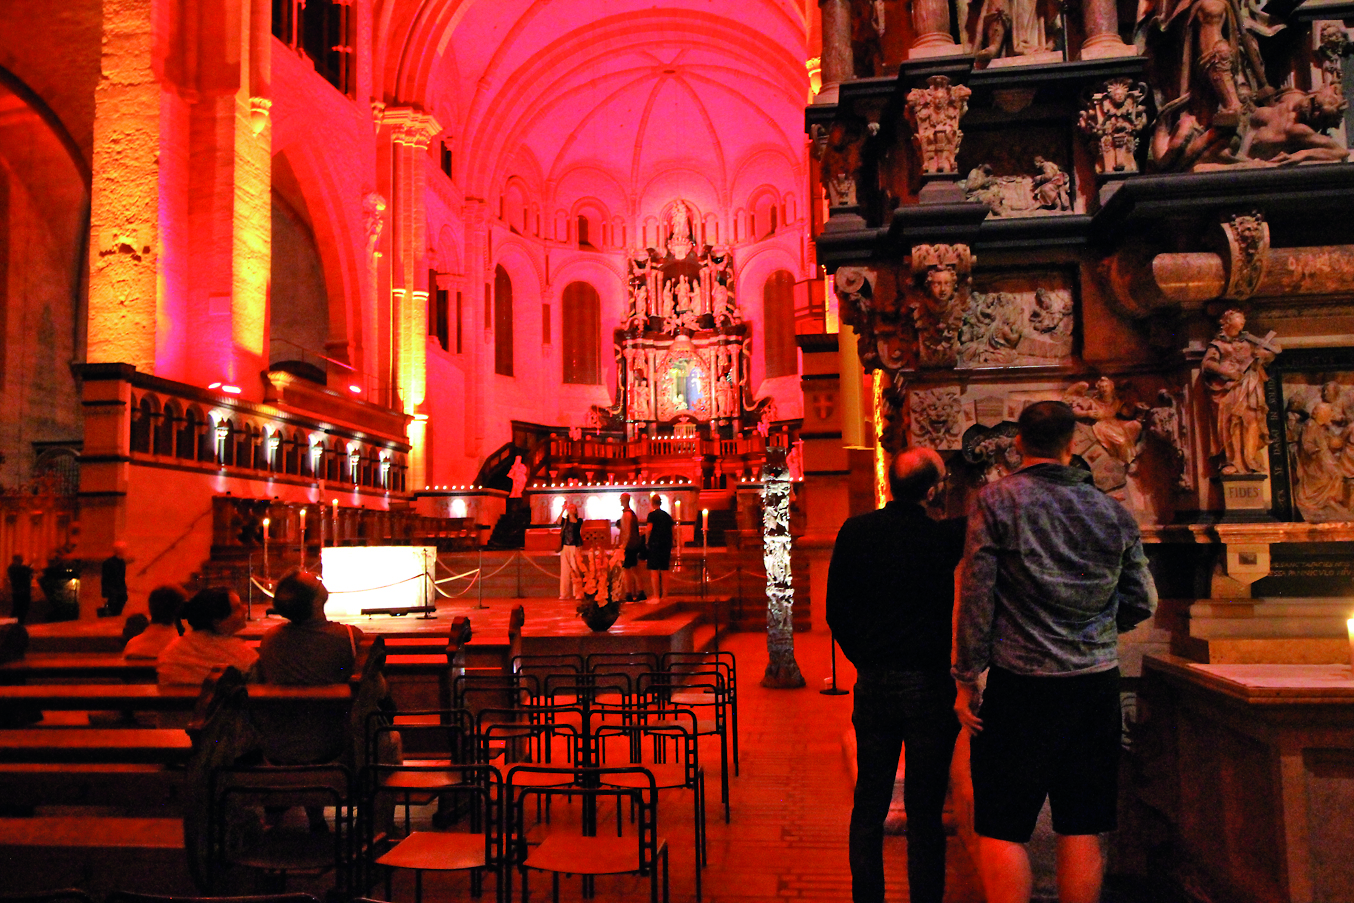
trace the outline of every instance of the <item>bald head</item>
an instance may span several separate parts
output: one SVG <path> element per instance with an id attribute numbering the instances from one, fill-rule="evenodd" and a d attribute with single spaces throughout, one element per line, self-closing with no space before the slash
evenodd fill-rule
<path id="1" fill-rule="evenodd" d="M 937 452 L 928 448 L 910 448 L 896 455 L 889 470 L 889 483 L 891 495 L 895 501 L 910 504 L 924 503 L 930 490 L 938 484 L 945 470 L 945 464 Z"/>

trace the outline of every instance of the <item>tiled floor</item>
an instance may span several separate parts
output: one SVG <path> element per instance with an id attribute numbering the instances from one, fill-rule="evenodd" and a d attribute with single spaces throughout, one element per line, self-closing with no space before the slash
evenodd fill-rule
<path id="1" fill-rule="evenodd" d="M 847 837 L 851 795 L 850 777 L 842 753 L 842 735 L 849 728 L 852 696 L 826 696 L 818 693 L 830 671 L 828 633 L 797 634 L 795 656 L 810 686 L 792 691 L 762 689 L 759 684 L 767 659 L 764 634 L 735 634 L 723 643 L 738 659 L 741 730 L 741 775 L 731 780 L 732 822 L 725 825 L 719 803 L 718 745 L 708 740 L 702 746 L 708 789 L 709 866 L 704 873 L 704 900 L 714 903 L 768 903 L 785 900 L 850 901 Z M 690 803 L 679 791 L 667 791 L 660 800 L 660 833 L 669 839 L 672 901 L 695 900 Z M 983 900 L 971 862 L 957 838 L 951 838 L 947 900 L 957 903 Z M 906 900 L 905 837 L 891 836 L 885 840 L 890 902 Z M 596 899 L 627 902 L 648 899 L 648 880 L 634 877 L 598 878 Z M 425 876 L 424 895 L 429 900 L 464 900 L 468 885 L 460 876 Z M 414 888 L 408 875 L 398 875 L 393 887 L 395 901 L 412 901 Z M 537 875 L 531 880 L 532 900 L 549 900 L 549 877 Z M 565 879 L 561 899 L 580 899 L 578 879 Z M 839 683 L 851 687 L 853 672 L 839 655 Z M 551 827 L 565 828 L 572 814 L 556 809 Z"/>

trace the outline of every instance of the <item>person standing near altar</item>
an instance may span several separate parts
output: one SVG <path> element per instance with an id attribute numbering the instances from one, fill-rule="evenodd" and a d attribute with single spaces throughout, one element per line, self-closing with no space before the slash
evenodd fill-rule
<path id="1" fill-rule="evenodd" d="M 673 543 L 673 518 L 662 509 L 662 497 L 655 492 L 651 497 L 651 510 L 646 519 L 649 529 L 647 541 L 647 566 L 649 573 L 653 601 L 658 601 L 662 596 L 662 574 L 670 569 L 670 560 Z"/>
<path id="2" fill-rule="evenodd" d="M 566 500 L 559 523 L 561 531 L 560 570 L 560 583 L 559 596 L 561 600 L 581 599 L 583 594 L 581 553 L 582 539 L 581 529 L 582 524 L 576 503 Z"/>
<path id="3" fill-rule="evenodd" d="M 622 567 L 624 588 L 627 602 L 646 599 L 638 573 L 639 560 L 645 553 L 644 539 L 640 532 L 637 515 L 630 507 L 631 496 L 627 493 L 622 493 L 620 500 L 622 511 L 618 522 L 619 530 L 617 545 L 624 553 Z"/>

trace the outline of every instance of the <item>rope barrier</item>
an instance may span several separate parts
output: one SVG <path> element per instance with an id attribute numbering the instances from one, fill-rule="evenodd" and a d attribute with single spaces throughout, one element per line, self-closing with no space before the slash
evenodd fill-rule
<path id="1" fill-rule="evenodd" d="M 455 580 L 461 579 L 472 576 L 479 573 L 481 569 L 478 568 L 459 574 L 432 581 L 437 585 Z"/>
<path id="2" fill-rule="evenodd" d="M 275 594 L 257 580 L 259 579 L 250 576 L 250 582 L 260 590 L 267 598 L 272 599 Z"/>
<path id="3" fill-rule="evenodd" d="M 524 553 L 517 553 L 530 564 L 542 573 L 551 577 L 558 578 L 559 576 L 558 572 L 553 573 L 546 570 Z"/>

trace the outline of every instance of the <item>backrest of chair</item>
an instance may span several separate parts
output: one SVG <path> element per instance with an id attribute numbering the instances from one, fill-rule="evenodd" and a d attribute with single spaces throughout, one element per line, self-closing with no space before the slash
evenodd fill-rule
<path id="1" fill-rule="evenodd" d="M 541 680 L 534 674 L 513 673 L 505 674 L 499 671 L 491 673 L 468 673 L 457 675 L 453 681 L 453 707 L 467 709 L 473 712 L 485 707 L 499 707 L 535 703 L 541 693 Z"/>
<path id="2" fill-rule="evenodd" d="M 736 660 L 733 653 L 725 650 L 709 650 L 701 652 L 668 652 L 663 654 L 658 668 L 654 669 L 666 671 L 701 670 L 713 667 L 723 671 L 731 690 L 736 687 Z"/>
<path id="3" fill-rule="evenodd" d="M 285 893 L 245 896 L 204 897 L 190 896 L 166 896 L 145 894 L 122 891 L 113 891 L 107 897 L 105 903 L 320 903 L 316 897 L 307 893 Z M 64 903 L 65 898 L 54 898 L 51 903 Z M 0 897 L 0 901 L 7 903 L 14 898 Z M 86 901 L 89 897 L 80 892 Z"/>
<path id="4" fill-rule="evenodd" d="M 696 712 L 688 707 L 669 706 L 659 711 L 641 704 L 626 705 L 600 704 L 589 712 L 588 732 L 593 764 L 602 765 L 606 760 L 606 753 L 617 745 L 610 740 L 624 741 L 624 748 L 630 764 L 642 763 L 647 740 L 655 741 L 651 747 L 655 762 L 668 762 L 668 746 L 678 753 L 687 773 L 687 783 L 693 784 L 699 767 L 698 720 Z"/>
<path id="5" fill-rule="evenodd" d="M 584 660 L 581 655 L 572 653 L 562 653 L 558 654 L 524 654 L 514 655 L 509 663 L 513 674 L 533 674 L 539 681 L 543 681 L 546 675 L 560 673 L 580 673 L 584 671 Z"/>
<path id="6" fill-rule="evenodd" d="M 585 710 L 577 706 L 533 705 L 509 708 L 485 708 L 476 714 L 474 735 L 480 761 L 487 762 L 491 748 L 496 741 L 504 743 L 508 761 L 514 761 L 514 747 L 529 741 L 529 747 L 542 762 L 554 761 L 554 747 L 561 746 L 568 762 L 577 762 L 584 749 Z"/>
<path id="7" fill-rule="evenodd" d="M 596 800 L 612 798 L 618 808 L 626 799 L 633 801 L 641 870 L 645 872 L 657 865 L 657 819 L 658 793 L 652 772 L 642 766 L 632 765 L 564 768 L 534 765 L 515 765 L 508 769 L 504 777 L 504 789 L 507 847 L 509 855 L 523 855 L 526 848 L 526 803 L 530 798 L 584 797 L 583 811 L 596 811 Z M 514 781 L 515 776 L 531 774 L 572 774 L 576 780 L 566 785 L 542 786 L 537 783 L 527 786 Z M 647 776 L 647 786 L 628 787 L 608 785 L 605 780 L 608 775 L 642 774 Z M 597 821 L 590 823 L 585 819 L 582 826 L 584 836 L 597 836 Z"/>
<path id="8" fill-rule="evenodd" d="M 550 675 L 546 677 L 543 683 L 543 694 L 548 704 L 557 704 L 553 701 L 563 698 L 571 698 L 581 705 L 589 705 L 601 695 L 608 694 L 618 694 L 627 699 L 633 696 L 634 684 L 632 676 L 624 672 L 614 672 L 591 673 L 585 672 L 580 674 L 567 673 Z"/>
<path id="9" fill-rule="evenodd" d="M 636 695 L 643 698 L 669 699 L 674 692 L 706 691 L 713 697 L 708 703 L 688 703 L 692 705 L 728 705 L 728 683 L 723 669 L 710 668 L 698 670 L 664 671 L 652 671 L 641 675 L 636 686 Z"/>
<path id="10" fill-rule="evenodd" d="M 468 709 L 449 708 L 408 710 L 389 713 L 378 711 L 369 714 L 366 732 L 368 750 L 367 757 L 368 764 L 380 763 L 382 751 L 390 749 L 397 734 L 402 751 L 406 756 L 444 759 L 454 762 L 469 762 L 473 746 L 474 716 Z"/>
<path id="11" fill-rule="evenodd" d="M 477 763 L 444 764 L 377 763 L 368 766 L 361 777 L 362 804 L 368 814 L 380 809 L 379 797 L 388 794 L 397 796 L 407 792 L 403 778 L 418 776 L 413 783 L 422 791 L 433 793 L 455 791 L 457 796 L 474 798 L 476 807 L 471 811 L 471 832 L 485 834 L 487 862 L 494 858 L 502 825 L 499 803 L 502 798 L 503 780 L 501 771 L 493 764 Z M 369 821 L 369 828 L 375 828 L 374 822 Z"/>
<path id="12" fill-rule="evenodd" d="M 644 671 L 660 670 L 660 660 L 657 653 L 638 651 L 636 652 L 606 652 L 589 654 L 586 659 L 586 670 L 590 673 L 611 673 L 620 672 L 629 674 L 632 680 Z"/>

